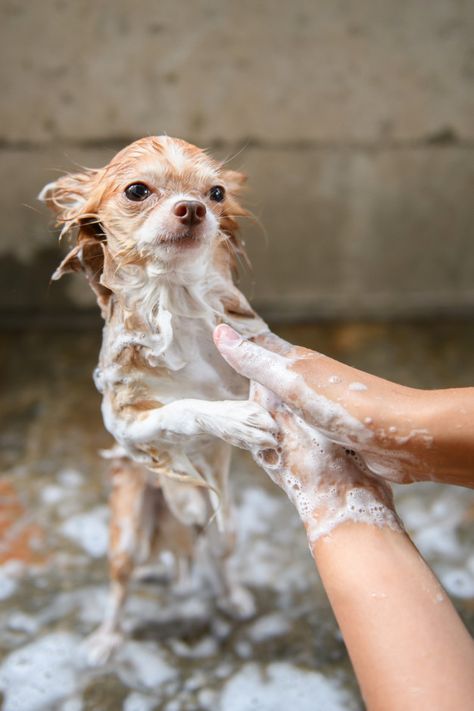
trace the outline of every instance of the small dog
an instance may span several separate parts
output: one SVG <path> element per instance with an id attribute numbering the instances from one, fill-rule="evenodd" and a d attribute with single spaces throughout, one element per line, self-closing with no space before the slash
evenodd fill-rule
<path id="1" fill-rule="evenodd" d="M 237 217 L 248 214 L 237 201 L 245 176 L 225 168 L 196 147 L 178 139 L 162 136 L 142 138 L 119 152 L 105 168 L 69 174 L 44 187 L 39 197 L 54 211 L 63 233 L 75 233 L 75 244 L 51 278 L 58 279 L 67 272 L 82 271 L 94 291 L 105 322 L 99 364 L 93 376 L 101 395 L 104 424 L 118 444 L 108 455 L 113 459 L 109 558 L 111 581 L 111 601 L 100 629 L 91 637 L 91 658 L 97 662 L 105 661 L 120 641 L 120 618 L 134 566 L 149 561 L 157 531 L 169 538 L 163 544 L 177 557 L 194 558 L 198 534 L 205 538 L 214 560 L 216 591 L 230 612 L 245 617 L 255 611 L 250 593 L 231 579 L 227 563 L 235 541 L 228 481 L 231 445 L 259 450 L 275 446 L 273 418 L 263 408 L 249 399 L 249 383 L 226 364 L 211 342 L 215 325 L 225 322 L 249 338 L 268 332 L 266 324 L 256 315 L 231 279 L 236 257 L 242 250 L 237 238 Z"/>

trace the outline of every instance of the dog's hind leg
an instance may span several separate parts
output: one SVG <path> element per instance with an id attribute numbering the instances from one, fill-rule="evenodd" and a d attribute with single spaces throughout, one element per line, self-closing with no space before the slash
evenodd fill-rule
<path id="1" fill-rule="evenodd" d="M 255 613 L 255 601 L 250 591 L 238 581 L 231 567 L 231 555 L 235 552 L 237 534 L 235 526 L 234 507 L 229 481 L 229 474 L 231 459 L 231 447 L 225 443 L 217 442 L 213 450 L 212 456 L 206 458 L 204 475 L 206 479 L 219 494 L 215 516 L 214 520 L 205 532 L 206 546 L 210 560 L 209 571 L 210 579 L 218 598 L 219 607 L 232 616 L 241 619 L 247 619 Z"/>
<path id="2" fill-rule="evenodd" d="M 153 534 L 153 491 L 147 484 L 147 470 L 140 465 L 124 458 L 114 462 L 111 469 L 112 487 L 110 498 L 109 553 L 109 564 L 111 583 L 109 599 L 101 626 L 86 640 L 86 651 L 87 661 L 92 665 L 99 665 L 105 663 L 120 643 L 122 638 L 121 627 L 121 616 L 127 595 L 129 582 L 138 559 L 146 559 Z"/>

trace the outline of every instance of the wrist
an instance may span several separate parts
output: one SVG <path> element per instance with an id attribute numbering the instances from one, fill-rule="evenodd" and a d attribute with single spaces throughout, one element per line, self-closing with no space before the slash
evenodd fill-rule
<path id="1" fill-rule="evenodd" d="M 385 393 L 376 404 L 377 410 L 376 414 L 370 413 L 366 420 L 366 424 L 373 434 L 376 444 L 389 449 L 396 449 L 409 444 L 414 440 L 425 441 L 430 438 L 426 421 L 427 395 L 429 391 L 425 391 L 390 383 L 390 391 Z M 371 406 L 375 405 L 373 400 Z"/>
<path id="2" fill-rule="evenodd" d="M 360 475 L 357 480 L 351 482 L 349 475 L 344 482 L 335 482 L 323 490 L 319 489 L 308 492 L 299 491 L 297 495 L 291 497 L 304 524 L 310 547 L 321 538 L 330 535 L 336 529 L 343 525 L 350 524 L 362 524 L 380 529 L 387 528 L 398 532 L 403 531 L 403 525 L 395 510 L 390 486 L 385 482 L 374 477 L 365 476 L 362 481 Z"/>
<path id="3" fill-rule="evenodd" d="M 380 408 L 376 414 L 367 418 L 367 426 L 371 431 L 371 436 L 361 449 L 363 458 L 368 467 L 373 474 L 386 480 L 399 483 L 408 483 L 433 479 L 428 454 L 433 444 L 433 431 L 430 424 L 433 418 L 428 415 L 433 412 L 432 391 L 425 391 L 394 384 L 386 383 L 392 387 L 380 404 Z"/>
<path id="4" fill-rule="evenodd" d="M 406 550 L 410 549 L 410 555 L 420 555 L 404 530 L 395 530 L 389 527 L 379 527 L 352 521 L 346 521 L 338 526 L 330 536 L 323 536 L 314 541 L 311 547 L 313 556 L 318 564 L 323 562 L 334 566 L 334 572 L 342 585 L 342 590 L 351 592 L 352 587 L 360 579 L 360 585 L 365 588 L 367 581 L 365 575 L 361 580 L 360 575 L 362 568 L 373 569 L 374 575 L 380 572 L 379 566 L 373 564 L 374 560 L 378 555 L 382 559 L 389 557 L 401 547 Z M 352 559 L 358 550 L 357 563 L 347 564 Z M 340 565 L 342 562 L 347 563 L 341 569 Z"/>

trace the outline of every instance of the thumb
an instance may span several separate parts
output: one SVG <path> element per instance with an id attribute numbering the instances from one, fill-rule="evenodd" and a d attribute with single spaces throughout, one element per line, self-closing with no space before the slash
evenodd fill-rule
<path id="1" fill-rule="evenodd" d="M 214 341 L 219 351 L 226 361 L 240 374 L 263 385 L 285 401 L 290 393 L 295 396 L 296 377 L 288 369 L 290 361 L 282 355 L 270 351 L 243 338 L 235 331 L 227 325 L 219 325 L 214 332 Z"/>

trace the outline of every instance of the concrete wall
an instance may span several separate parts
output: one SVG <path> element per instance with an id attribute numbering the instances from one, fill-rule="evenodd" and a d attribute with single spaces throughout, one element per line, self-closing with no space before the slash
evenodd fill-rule
<path id="1" fill-rule="evenodd" d="M 1 50 L 0 162 L 2 225 L 0 232 L 0 301 L 3 317 L 13 323 L 32 315 L 69 318 L 71 310 L 86 309 L 92 304 L 81 282 L 73 278 L 47 289 L 48 276 L 58 259 L 57 245 L 47 218 L 34 201 L 37 191 L 60 170 L 104 164 L 117 149 L 140 135 L 165 132 L 210 148 L 220 158 L 238 153 L 232 164 L 249 173 L 248 205 L 262 221 L 267 233 L 267 246 L 261 230 L 249 226 L 245 237 L 255 267 L 245 285 L 261 313 L 274 318 L 397 316 L 450 314 L 474 308 L 473 188 L 474 184 L 474 5 L 466 0 L 294 0 L 290 4 L 281 0 L 104 1 L 82 0 L 3 0 L 0 4 Z"/>

